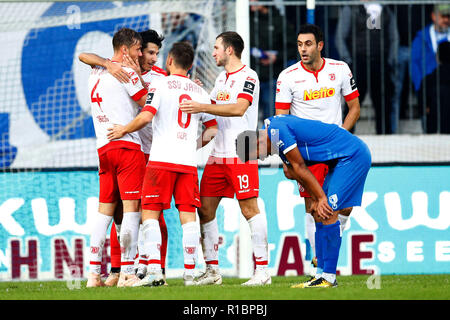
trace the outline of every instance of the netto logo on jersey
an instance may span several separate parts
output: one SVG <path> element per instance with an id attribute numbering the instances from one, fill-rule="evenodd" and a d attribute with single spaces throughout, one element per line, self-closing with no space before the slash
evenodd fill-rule
<path id="1" fill-rule="evenodd" d="M 217 93 L 216 100 L 219 101 L 228 101 L 230 98 L 230 94 L 228 92 L 224 92 L 220 91 Z"/>
<path id="2" fill-rule="evenodd" d="M 335 95 L 335 90 L 334 88 L 330 88 L 324 87 L 319 90 L 314 90 L 314 91 L 310 89 L 309 91 L 304 90 L 304 100 L 306 101 L 319 99 L 324 98 L 331 97 Z"/>

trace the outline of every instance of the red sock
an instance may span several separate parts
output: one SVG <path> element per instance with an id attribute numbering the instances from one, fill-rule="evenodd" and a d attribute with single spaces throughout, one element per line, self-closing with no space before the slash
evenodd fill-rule
<path id="1" fill-rule="evenodd" d="M 119 268 L 120 270 L 121 262 L 121 254 L 120 245 L 117 238 L 117 234 L 116 230 L 115 223 L 113 223 L 111 228 L 110 239 L 110 248 L 111 264 L 111 268 Z"/>
<path id="2" fill-rule="evenodd" d="M 161 241 L 162 239 L 161 246 L 161 251 L 160 249 L 161 255 L 161 268 L 165 268 L 166 256 L 167 252 L 168 238 L 168 233 L 166 224 L 163 215 L 162 211 L 159 218 L 159 222 L 161 233 Z"/>

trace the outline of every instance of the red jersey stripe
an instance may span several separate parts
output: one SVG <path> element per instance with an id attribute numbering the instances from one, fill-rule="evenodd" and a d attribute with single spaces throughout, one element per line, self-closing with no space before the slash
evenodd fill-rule
<path id="1" fill-rule="evenodd" d="M 145 95 L 147 94 L 147 89 L 144 88 L 142 89 L 134 95 L 131 97 L 134 101 L 138 101 L 140 99 Z"/>
<path id="2" fill-rule="evenodd" d="M 291 105 L 290 103 L 286 103 L 276 102 L 275 105 L 275 109 L 289 110 Z"/>
<path id="3" fill-rule="evenodd" d="M 359 94 L 358 90 L 356 90 L 350 94 L 346 96 L 344 96 L 345 100 L 345 101 L 349 101 L 354 99 L 358 97 L 359 95 Z"/>

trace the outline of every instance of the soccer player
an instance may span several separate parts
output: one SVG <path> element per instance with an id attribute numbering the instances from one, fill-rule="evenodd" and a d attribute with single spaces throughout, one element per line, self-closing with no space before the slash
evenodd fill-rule
<path id="1" fill-rule="evenodd" d="M 127 59 L 123 64 L 132 68 L 144 81 L 144 85 L 147 89 L 153 80 L 168 74 L 165 71 L 155 65 L 157 61 L 164 37 L 159 35 L 156 31 L 151 29 L 140 33 L 142 40 L 142 56 L 138 57 L 139 64 L 135 64 L 131 59 Z M 111 260 L 111 271 L 105 282 L 106 286 L 115 286 L 119 280 L 120 262 L 120 247 L 117 235 L 116 226 L 120 233 L 120 222 L 112 224 L 110 236 Z M 105 68 L 120 81 L 125 83 L 129 81 L 130 76 L 120 64 L 115 63 L 91 53 L 81 53 L 79 57 L 81 61 L 92 66 L 98 65 Z M 152 139 L 152 130 L 151 123 L 140 130 L 138 132 L 142 142 L 142 150 L 145 156 L 145 161 L 148 162 Z M 163 274 L 165 275 L 165 265 L 168 239 L 167 227 L 162 213 L 159 220 L 162 237 L 161 252 L 161 261 Z M 137 273 L 137 277 L 144 278 L 147 267 L 147 257 L 140 255 Z M 142 251 L 142 241 L 139 241 L 138 246 L 139 251 Z M 122 210 L 119 205 L 117 210 Z"/>
<path id="2" fill-rule="evenodd" d="M 237 152 L 242 161 L 257 159 L 263 159 L 269 155 L 278 154 L 285 165 L 290 175 L 304 187 L 311 196 L 311 211 L 318 222 L 316 230 L 316 255 L 323 271 L 320 278 L 294 287 L 300 288 L 331 287 L 337 286 L 336 271 L 342 237 L 342 232 L 338 215 L 344 212 L 347 217 L 351 212 L 353 207 L 361 205 L 365 180 L 371 165 L 371 154 L 366 144 L 360 139 L 338 125 L 325 123 L 320 121 L 304 119 L 291 115 L 281 115 L 265 119 L 262 131 L 247 131 L 240 134 L 237 140 Z M 317 162 L 326 163 L 330 166 L 322 188 L 321 185 L 308 168 L 308 164 Z"/>
<path id="3" fill-rule="evenodd" d="M 181 105 L 181 110 L 190 114 L 201 112 L 216 115 L 219 129 L 212 152 L 204 169 L 201 182 L 200 191 L 202 205 L 199 211 L 203 253 L 207 267 L 205 273 L 196 279 L 196 285 L 221 284 L 222 280 L 218 265 L 218 254 L 219 236 L 216 213 L 219 203 L 223 197 L 232 198 L 236 195 L 242 214 L 249 223 L 256 266 L 255 272 L 251 279 L 242 285 L 260 285 L 271 284 L 271 278 L 267 270 L 268 259 L 267 222 L 265 215 L 260 214 L 257 202 L 259 190 L 258 162 L 244 163 L 237 158 L 235 147 L 235 139 L 240 132 L 247 129 L 256 129 L 258 115 L 259 81 L 257 73 L 241 62 L 241 54 L 244 48 L 244 43 L 240 35 L 235 32 L 224 32 L 216 37 L 213 53 L 217 66 L 223 66 L 225 70 L 220 73 L 215 82 L 215 86 L 210 94 L 212 104 L 203 103 L 193 100 L 186 100 Z"/>
<path id="4" fill-rule="evenodd" d="M 91 100 L 91 112 L 97 139 L 97 146 L 99 158 L 99 180 L 100 188 L 98 213 L 95 218 L 91 231 L 90 240 L 90 273 L 88 278 L 87 287 L 95 287 L 104 285 L 100 277 L 102 250 L 106 237 L 106 233 L 114 214 L 118 201 L 122 201 L 123 209 L 122 227 L 120 232 L 121 258 L 121 270 L 120 278 L 124 281 L 134 277 L 134 259 L 136 252 L 140 213 L 140 200 L 143 176 L 145 172 L 145 162 L 144 155 L 141 149 L 141 139 L 137 133 L 131 133 L 111 142 L 107 137 L 108 129 L 114 124 L 127 123 L 135 117 L 139 110 L 139 106 L 144 106 L 147 96 L 147 92 L 136 73 L 131 69 L 125 68 L 132 79 L 127 83 L 121 83 L 102 67 L 93 67 L 88 82 Z M 115 33 L 112 39 L 114 54 L 111 60 L 114 63 L 122 63 L 125 54 L 134 59 L 141 56 L 142 38 L 136 31 L 124 27 Z"/>
<path id="5" fill-rule="evenodd" d="M 283 114 L 290 114 L 307 119 L 319 120 L 323 122 L 336 124 L 350 131 L 354 126 L 359 117 L 360 111 L 359 94 L 352 74 L 347 64 L 341 61 L 321 57 L 321 51 L 324 45 L 323 34 L 320 28 L 315 25 L 307 24 L 301 26 L 297 38 L 297 46 L 301 61 L 283 70 L 278 77 L 276 93 L 276 115 Z M 299 186 L 300 197 L 304 197 L 306 214 L 305 218 L 306 232 L 306 237 L 309 241 L 313 255 L 312 264 L 316 267 L 318 261 L 314 258 L 315 246 L 315 238 L 316 222 L 311 213 L 313 202 L 309 193 L 300 183 Z M 325 163 L 312 164 L 309 168 L 322 186 L 328 171 L 328 167 Z M 342 108 L 341 104 L 342 96 L 345 100 L 349 110 L 343 122 L 342 120 Z M 346 212 L 342 212 L 339 218 L 343 231 L 347 220 Z M 291 178 L 285 165 L 283 166 L 286 177 Z M 320 267 L 316 272 L 316 276 L 320 278 Z"/>
<path id="6" fill-rule="evenodd" d="M 166 69 L 169 75 L 151 84 L 146 105 L 138 116 L 125 126 L 115 126 L 108 136 L 112 140 L 140 129 L 152 120 L 153 128 L 153 140 L 144 180 L 142 200 L 142 220 L 144 240 L 144 253 L 149 256 L 147 275 L 141 281 L 131 281 L 126 284 L 132 286 L 157 286 L 163 283 L 161 268 L 160 254 L 161 236 L 158 219 L 162 211 L 169 208 L 173 195 L 179 214 L 183 232 L 183 247 L 185 271 L 183 276 L 185 285 L 193 285 L 194 272 L 200 235 L 196 221 L 196 208 L 200 207 L 200 201 L 197 168 L 197 134 L 200 121 L 205 126 L 201 138 L 201 147 L 207 143 L 217 130 L 217 123 L 213 116 L 205 114 L 197 114 L 193 115 L 184 113 L 178 107 L 184 99 L 193 99 L 203 102 L 209 102 L 209 95 L 199 86 L 187 78 L 187 73 L 192 66 L 194 59 L 194 50 L 188 42 L 178 42 L 170 49 L 166 62 Z"/>

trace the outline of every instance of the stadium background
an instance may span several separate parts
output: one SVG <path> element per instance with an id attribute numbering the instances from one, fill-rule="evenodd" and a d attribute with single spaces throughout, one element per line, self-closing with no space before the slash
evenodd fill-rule
<path id="1" fill-rule="evenodd" d="M 252 47 L 257 47 L 258 20 L 252 14 L 247 1 L 211 1 L 201 1 L 31 2 L 0 3 L 0 58 L 0 279 L 33 280 L 85 278 L 87 274 L 87 253 L 89 242 L 89 221 L 97 209 L 98 181 L 94 131 L 89 112 L 89 95 L 86 82 L 90 69 L 78 61 L 78 53 L 85 51 L 111 57 L 111 37 L 122 26 L 141 31 L 152 28 L 166 35 L 158 65 L 162 66 L 171 43 L 181 40 L 192 41 L 197 54 L 192 76 L 202 79 L 206 89 L 211 89 L 218 71 L 211 57 L 212 46 L 216 35 L 225 30 L 238 30 Z M 444 134 L 424 134 L 415 98 L 411 93 L 407 98 L 406 115 L 400 119 L 400 132 L 394 135 L 374 135 L 373 109 L 369 100 L 362 103 L 361 117 L 354 132 L 370 146 L 374 163 L 367 180 L 362 206 L 352 213 L 348 229 L 344 234 L 338 268 L 340 274 L 409 274 L 448 273 L 450 269 L 450 138 Z M 308 242 L 304 239 L 304 205 L 294 182 L 285 179 L 278 160 L 273 157 L 260 164 L 260 208 L 268 217 L 269 267 L 272 275 L 292 275 L 308 272 L 310 255 Z M 248 227 L 241 217 L 236 200 L 226 199 L 221 202 L 218 215 L 221 238 L 220 253 L 221 268 L 226 276 L 249 277 L 253 269 Z M 324 56 L 335 58 L 332 36 L 339 8 L 344 5 L 359 6 L 361 1 L 318 1 L 316 5 L 316 22 L 324 29 L 326 42 Z M 175 210 L 168 210 L 165 215 L 169 230 L 168 277 L 181 277 L 183 270 L 181 247 L 181 229 Z M 297 25 L 306 22 L 305 1 L 260 1 L 251 5 L 265 5 L 271 12 L 280 11 L 281 26 L 277 24 L 270 30 L 287 29 L 289 15 Z M 419 25 L 428 25 L 429 8 L 436 2 L 400 1 L 380 1 L 399 10 L 404 6 L 418 8 L 422 18 Z M 296 46 L 284 31 L 282 46 L 272 47 L 283 55 L 283 66 L 289 65 L 288 47 Z M 243 59 L 258 71 L 248 47 Z M 198 152 L 199 162 L 204 165 L 209 149 Z M 104 272 L 109 271 L 106 246 Z M 204 265 L 201 259 L 197 269 L 202 269 Z M 268 33 L 269 41 L 277 36 Z M 448 101 L 439 105 L 448 108 Z M 272 77 L 277 75 L 269 68 Z"/>

